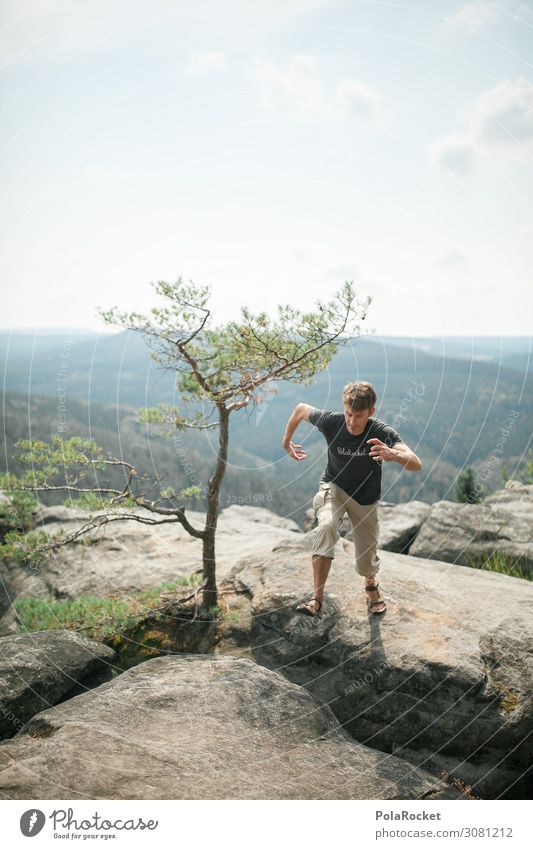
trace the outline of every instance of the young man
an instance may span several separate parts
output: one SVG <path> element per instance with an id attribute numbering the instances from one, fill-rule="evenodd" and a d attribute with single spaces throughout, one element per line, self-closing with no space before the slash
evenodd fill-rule
<path id="1" fill-rule="evenodd" d="M 283 448 L 297 461 L 303 461 L 307 455 L 302 446 L 290 440 L 301 421 L 307 421 L 319 429 L 326 439 L 328 446 L 328 462 L 313 502 L 313 507 L 319 523 L 313 545 L 312 558 L 314 581 L 314 595 L 309 601 L 301 603 L 295 610 L 310 616 L 320 616 L 324 597 L 324 591 L 343 517 L 347 512 L 352 526 L 357 572 L 364 577 L 369 611 L 376 614 L 384 613 L 386 609 L 384 598 L 375 579 L 381 563 L 377 554 L 378 536 L 378 502 L 381 496 L 381 462 L 395 461 L 410 471 L 419 471 L 422 467 L 421 461 L 402 440 L 394 428 L 373 417 L 377 395 L 372 385 L 364 380 L 346 384 L 343 391 L 344 413 L 325 411 L 303 403 L 297 405 L 288 421 L 283 440 Z"/>

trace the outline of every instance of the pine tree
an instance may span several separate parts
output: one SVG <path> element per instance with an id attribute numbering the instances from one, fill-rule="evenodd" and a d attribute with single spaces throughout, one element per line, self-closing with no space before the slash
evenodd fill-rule
<path id="1" fill-rule="evenodd" d="M 479 503 L 482 498 L 481 489 L 476 485 L 475 472 L 471 467 L 468 467 L 460 473 L 456 480 L 455 489 L 455 493 L 457 501 L 463 503 Z"/>
<path id="2" fill-rule="evenodd" d="M 197 527 L 186 517 L 187 502 L 201 493 L 194 485 L 177 492 L 161 487 L 159 479 L 147 486 L 138 478 L 134 465 L 105 453 L 93 440 L 77 437 L 65 441 L 56 433 L 49 443 L 35 440 L 18 440 L 19 459 L 32 468 L 20 478 L 10 474 L 0 475 L 0 486 L 6 493 L 60 490 L 76 493 L 76 500 L 67 502 L 99 513 L 73 534 L 49 537 L 46 533 L 7 533 L 0 555 L 25 561 L 37 561 L 62 545 L 83 538 L 108 522 L 129 519 L 152 525 L 178 521 L 190 535 L 203 541 L 202 607 L 208 609 L 217 605 L 215 546 L 220 489 L 227 465 L 230 415 L 237 410 L 264 401 L 279 380 L 310 384 L 315 374 L 327 367 L 338 346 L 360 334 L 360 325 L 373 298 L 358 300 L 352 282 L 347 282 L 327 303 L 317 302 L 315 311 L 303 312 L 289 305 L 279 306 L 275 318 L 242 307 L 240 318 L 214 327 L 208 306 L 210 290 L 179 278 L 174 284 L 161 281 L 153 286 L 167 305 L 151 309 L 151 316 L 122 312 L 117 308 L 97 311 L 104 321 L 142 334 L 150 349 L 152 358 L 163 368 L 175 372 L 181 407 L 164 404 L 139 411 L 139 423 L 158 426 L 157 434 L 171 436 L 173 431 L 160 430 L 165 424 L 178 429 L 218 429 L 218 444 L 213 470 L 206 489 L 207 512 L 204 527 Z M 110 471 L 115 466 L 125 472 L 123 489 L 84 484 L 88 472 Z M 65 480 L 55 482 L 62 473 Z"/>

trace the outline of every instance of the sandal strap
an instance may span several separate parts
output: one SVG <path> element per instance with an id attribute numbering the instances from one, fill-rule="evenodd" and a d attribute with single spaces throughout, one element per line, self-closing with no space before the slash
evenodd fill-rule
<path id="1" fill-rule="evenodd" d="M 365 591 L 377 591 L 379 587 L 379 584 L 374 584 L 376 585 L 365 585 Z"/>
<path id="2" fill-rule="evenodd" d="M 305 603 L 308 604 L 313 601 L 315 601 L 320 605 L 320 609 L 322 607 L 322 603 L 318 598 L 314 597 L 307 602 Z"/>

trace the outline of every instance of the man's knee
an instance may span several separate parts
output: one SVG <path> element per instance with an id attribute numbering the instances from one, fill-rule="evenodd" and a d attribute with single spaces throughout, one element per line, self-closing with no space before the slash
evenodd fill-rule
<path id="1" fill-rule="evenodd" d="M 356 569 L 359 574 L 363 576 L 370 576 L 378 573 L 380 569 L 380 560 L 379 556 L 375 550 L 368 550 L 364 552 L 356 552 Z"/>
<path id="2" fill-rule="evenodd" d="M 339 536 L 337 528 L 339 526 L 333 522 L 327 522 L 317 527 L 315 531 L 315 536 L 313 541 L 312 554 L 315 555 L 325 556 L 333 558 L 335 545 Z"/>

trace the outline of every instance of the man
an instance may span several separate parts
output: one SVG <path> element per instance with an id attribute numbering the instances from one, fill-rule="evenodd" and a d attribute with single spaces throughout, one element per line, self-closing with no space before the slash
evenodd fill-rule
<path id="1" fill-rule="evenodd" d="M 303 461 L 307 455 L 300 444 L 295 444 L 290 440 L 301 421 L 307 421 L 320 430 L 328 443 L 328 462 L 312 505 L 319 523 L 313 545 L 312 556 L 314 583 L 314 595 L 309 601 L 301 603 L 295 610 L 310 616 L 321 616 L 325 586 L 344 514 L 348 514 L 352 527 L 357 572 L 365 578 L 368 610 L 375 614 L 385 613 L 386 603 L 375 579 L 381 564 L 377 553 L 378 537 L 378 502 L 381 496 L 381 462 L 395 461 L 409 471 L 418 471 L 423 467 L 420 459 L 403 441 L 395 429 L 374 417 L 376 394 L 372 385 L 364 380 L 346 384 L 343 391 L 344 413 L 325 411 L 303 403 L 297 405 L 288 421 L 282 445 L 294 460 Z"/>

